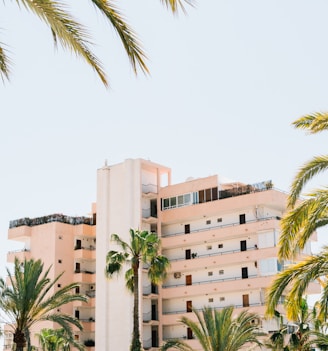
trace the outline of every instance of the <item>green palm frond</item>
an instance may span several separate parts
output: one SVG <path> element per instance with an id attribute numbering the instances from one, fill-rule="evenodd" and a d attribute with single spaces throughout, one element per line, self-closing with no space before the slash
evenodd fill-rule
<path id="1" fill-rule="evenodd" d="M 127 261 L 128 255 L 127 253 L 117 252 L 119 251 L 117 251 L 112 250 L 107 253 L 106 259 L 106 263 L 105 274 L 109 279 L 114 273 L 119 274 L 123 268 L 123 264 Z"/>
<path id="2" fill-rule="evenodd" d="M 110 1 L 102 0 L 90 0 L 94 5 L 105 17 L 112 25 L 118 34 L 120 38 L 135 73 L 138 71 L 138 67 L 145 73 L 150 73 L 146 65 L 145 61 L 147 58 L 141 46 L 140 42 L 135 33 L 127 23 L 126 19 L 122 15 L 116 7 Z"/>
<path id="3" fill-rule="evenodd" d="M 193 1 L 191 0 L 183 0 L 185 1 L 177 0 L 161 0 L 161 2 L 175 14 L 178 13 L 179 8 L 181 9 L 183 13 L 186 13 L 186 8 L 184 7 L 184 3 L 185 3 L 190 6 L 193 6 Z"/>
<path id="4" fill-rule="evenodd" d="M 168 269 L 170 267 L 170 263 L 167 257 L 162 255 L 155 255 L 150 259 L 150 263 L 148 271 L 148 277 L 150 281 L 154 284 L 158 284 L 166 278 Z"/>
<path id="5" fill-rule="evenodd" d="M 13 274 L 7 269 L 9 280 L 8 286 L 3 280 L 0 280 L 0 308 L 7 315 L 8 324 L 12 326 L 15 340 L 15 335 L 25 335 L 25 339 L 32 325 L 40 321 L 49 320 L 54 321 L 65 328 L 72 336 L 71 325 L 81 328 L 81 325 L 76 318 L 59 313 L 52 312 L 65 304 L 74 301 L 85 301 L 88 299 L 84 296 L 71 293 L 78 285 L 74 283 L 67 285 L 52 294 L 52 288 L 61 275 L 52 280 L 48 276 L 50 268 L 44 271 L 43 264 L 40 260 L 25 260 L 21 262 L 16 258 L 14 264 L 14 272 Z"/>
<path id="6" fill-rule="evenodd" d="M 5 79 L 9 80 L 10 70 L 11 62 L 8 56 L 7 52 L 4 48 L 2 43 L 0 43 L 0 75 L 2 80 L 4 81 Z"/>
<path id="7" fill-rule="evenodd" d="M 299 307 L 308 287 L 310 283 L 319 278 L 326 277 L 328 273 L 328 248 L 326 245 L 319 254 L 310 256 L 303 261 L 293 265 L 291 265 L 284 271 L 279 273 L 268 289 L 267 294 L 267 308 L 266 313 L 270 316 L 272 316 L 279 302 L 280 297 L 285 294 L 286 296 L 286 307 L 287 315 L 291 320 L 295 320 L 298 317 Z M 328 299 L 328 289 L 326 288 L 323 292 L 322 298 Z M 325 308 L 322 305 L 321 308 Z"/>
<path id="8" fill-rule="evenodd" d="M 245 311 L 242 312 L 234 318 L 233 317 L 234 307 L 226 307 L 221 310 L 216 310 L 209 307 L 204 307 L 200 312 L 196 310 L 193 311 L 197 320 L 195 321 L 183 316 L 180 321 L 186 326 L 191 329 L 194 336 L 200 343 L 202 350 L 207 351 L 235 351 L 240 350 L 245 344 L 254 344 L 261 345 L 258 339 L 257 329 L 252 320 L 259 317 L 255 314 Z M 192 350 L 192 348 L 188 347 L 185 343 L 178 340 L 171 341 L 163 346 L 161 350 L 167 350 L 170 348 L 175 348 L 179 350 Z"/>
<path id="9" fill-rule="evenodd" d="M 293 181 L 291 186 L 291 190 L 290 194 L 288 198 L 288 202 L 287 206 L 290 208 L 294 207 L 301 193 L 308 181 L 312 179 L 316 175 L 328 169 L 328 155 L 319 156 L 315 157 L 308 162 L 303 165 L 295 177 Z"/>
<path id="10" fill-rule="evenodd" d="M 108 84 L 105 73 L 98 59 L 87 46 L 92 43 L 86 29 L 70 15 L 63 4 L 58 1 L 48 0 L 49 1 L 39 0 L 19 0 L 23 5 L 34 13 L 50 27 L 56 43 L 58 40 L 63 47 L 71 50 L 86 61 L 96 72 L 105 86 L 108 86 Z"/>
<path id="11" fill-rule="evenodd" d="M 166 350 L 174 349 L 182 351 L 193 351 L 193 350 L 189 345 L 182 341 L 178 339 L 172 339 L 168 341 L 163 345 L 161 346 L 160 350 L 163 351 L 168 351 Z"/>
<path id="12" fill-rule="evenodd" d="M 295 128 L 301 129 L 305 129 L 309 131 L 309 133 L 313 134 L 326 130 L 328 130 L 328 113 L 326 112 L 315 112 L 315 113 L 303 116 L 292 123 L 293 124 Z"/>
<path id="13" fill-rule="evenodd" d="M 278 254 L 280 259 L 295 257 L 298 252 L 304 248 L 314 231 L 321 227 L 325 226 L 328 222 L 328 212 L 327 208 L 328 198 L 328 188 L 318 189 L 311 193 L 307 194 L 309 198 L 303 201 L 296 207 L 285 215 L 281 221 L 281 232 L 279 242 L 279 252 Z"/>

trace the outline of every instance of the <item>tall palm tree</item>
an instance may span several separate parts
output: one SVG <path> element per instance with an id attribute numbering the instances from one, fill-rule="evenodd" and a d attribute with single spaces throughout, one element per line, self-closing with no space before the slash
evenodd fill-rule
<path id="1" fill-rule="evenodd" d="M 0 282 L 0 309 L 3 313 L 3 318 L 12 330 L 17 351 L 22 351 L 26 344 L 26 336 L 31 327 L 38 322 L 47 320 L 58 323 L 70 337 L 73 337 L 71 326 L 75 326 L 82 330 L 80 322 L 74 317 L 58 312 L 58 308 L 72 301 L 87 301 L 86 297 L 73 293 L 73 290 L 78 286 L 75 282 L 51 292 L 63 274 L 58 275 L 53 281 L 48 277 L 51 267 L 44 271 L 44 264 L 39 260 L 25 260 L 21 262 L 16 258 L 14 264 L 14 270 L 13 275 L 7 267 L 9 281 L 8 285 L 1 277 Z"/>
<path id="2" fill-rule="evenodd" d="M 130 239 L 129 243 L 125 242 L 116 234 L 112 234 L 111 239 L 120 247 L 121 251 L 110 250 L 107 254 L 106 261 L 106 275 L 109 279 L 115 274 L 120 274 L 122 270 L 123 265 L 127 263 L 130 267 L 125 274 L 126 286 L 134 294 L 133 323 L 133 330 L 131 347 L 131 351 L 140 351 L 142 347 L 140 339 L 139 320 L 139 276 L 142 265 L 148 265 L 148 277 L 152 284 L 158 284 L 165 279 L 169 265 L 168 259 L 164 256 L 160 254 L 160 241 L 157 234 L 146 231 L 142 231 L 130 229 Z"/>
<path id="3" fill-rule="evenodd" d="M 71 14 L 67 11 L 67 5 L 64 0 L 17 0 L 17 5 L 25 8 L 39 17 L 50 29 L 55 43 L 60 42 L 64 49 L 68 49 L 83 59 L 94 69 L 105 86 L 107 86 L 108 82 L 105 73 L 99 60 L 90 49 L 91 40 L 87 30 L 82 24 L 75 20 Z M 113 2 L 109 0 L 91 0 L 92 5 L 99 11 L 112 26 L 119 36 L 125 50 L 135 73 L 140 69 L 145 73 L 149 73 L 145 62 L 146 56 L 143 50 L 135 32 L 127 23 L 124 17 Z M 0 75 L 3 80 L 9 78 L 11 67 L 11 62 L 5 45 L 0 42 Z M 192 0 L 161 0 L 165 6 L 169 8 L 175 14 L 180 7 L 184 12 L 183 2 L 191 4 Z"/>
<path id="4" fill-rule="evenodd" d="M 299 197 L 307 183 L 315 176 L 328 169 L 328 155 L 317 156 L 304 164 L 296 175 L 292 183 L 287 205 L 288 212 L 281 221 L 281 227 L 282 227 L 279 244 L 279 258 L 290 258 L 296 255 L 305 245 L 314 231 L 328 223 L 328 188 L 326 187 L 314 190 L 306 195 L 306 199 L 302 201 L 298 202 Z M 328 113 L 316 113 L 299 118 L 293 123 L 296 128 L 307 130 L 311 134 L 315 134 L 323 131 L 328 130 Z"/>
<path id="5" fill-rule="evenodd" d="M 198 340 L 203 351 L 235 351 L 239 350 L 247 344 L 253 344 L 262 345 L 258 339 L 258 328 L 253 322 L 258 316 L 247 311 L 243 311 L 235 317 L 233 317 L 234 308 L 231 305 L 230 307 L 226 307 L 221 310 L 216 310 L 209 307 L 204 307 L 201 312 L 194 310 L 194 312 L 197 318 L 197 322 L 185 317 L 182 317 L 181 322 L 186 326 L 191 329 L 193 334 Z M 193 348 L 181 340 L 171 340 L 162 346 L 161 351 L 165 351 L 172 348 L 184 351 L 193 351 Z"/>

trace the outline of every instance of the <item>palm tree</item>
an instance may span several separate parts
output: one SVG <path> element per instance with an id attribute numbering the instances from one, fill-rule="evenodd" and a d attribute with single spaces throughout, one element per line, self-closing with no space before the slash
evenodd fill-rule
<path id="1" fill-rule="evenodd" d="M 119 274 L 122 270 L 124 264 L 128 263 L 130 267 L 125 274 L 126 286 L 134 294 L 133 323 L 133 330 L 131 347 L 131 351 L 141 351 L 141 346 L 139 324 L 139 279 L 140 269 L 142 265 L 148 265 L 148 277 L 152 284 L 158 284 L 165 279 L 169 265 L 168 259 L 164 256 L 159 254 L 160 246 L 160 241 L 157 234 L 146 231 L 142 231 L 130 229 L 130 239 L 129 243 L 125 242 L 116 234 L 112 234 L 111 239 L 121 248 L 121 252 L 112 250 L 107 253 L 106 262 L 106 277 L 111 278 L 115 273 Z"/>
<path id="2" fill-rule="evenodd" d="M 44 271 L 44 264 L 39 260 L 25 260 L 21 262 L 16 258 L 14 264 L 14 271 L 12 275 L 7 267 L 9 282 L 8 285 L 1 277 L 0 282 L 0 308 L 3 312 L 3 317 L 6 322 L 13 332 L 13 340 L 16 345 L 16 351 L 22 351 L 26 344 L 26 337 L 31 327 L 38 322 L 48 320 L 59 324 L 71 338 L 73 336 L 71 326 L 75 326 L 82 330 L 80 322 L 74 317 L 58 312 L 58 308 L 72 301 L 87 301 L 86 297 L 76 294 L 72 292 L 79 284 L 73 283 L 58 289 L 54 292 L 51 292 L 63 274 L 58 275 L 53 281 L 48 277 L 51 267 Z"/>
<path id="3" fill-rule="evenodd" d="M 67 5 L 64 0 L 16 0 L 17 4 L 29 10 L 40 18 L 51 30 L 55 45 L 58 41 L 65 49 L 68 49 L 83 59 L 94 69 L 105 86 L 107 86 L 108 82 L 104 71 L 100 62 L 90 49 L 91 40 L 86 28 L 72 17 L 67 10 Z M 143 50 L 135 32 L 127 23 L 124 17 L 113 2 L 106 0 L 90 0 L 94 6 L 114 28 L 120 38 L 135 73 L 140 69 L 145 73 L 149 73 L 145 62 L 146 56 Z M 11 62 L 5 45 L 0 42 L 0 75 L 3 80 L 9 78 L 11 67 Z M 184 11 L 183 1 L 190 5 L 192 0 L 161 0 L 166 7 L 170 8 L 174 14 L 180 8 Z"/>
<path id="4" fill-rule="evenodd" d="M 81 351 L 85 350 L 85 346 L 80 343 L 75 341 L 71 336 L 67 334 L 63 328 L 59 329 L 44 328 L 37 334 L 42 350 L 43 351 L 69 351 L 71 345 Z"/>
<path id="5" fill-rule="evenodd" d="M 327 209 L 328 199 L 328 191 L 327 187 L 314 190 L 308 194 L 305 200 L 298 202 L 299 197 L 307 183 L 315 176 L 328 169 L 328 154 L 321 156 L 317 156 L 304 164 L 296 175 L 292 183 L 289 197 L 287 207 L 289 211 L 284 217 L 281 222 L 282 227 L 279 244 L 279 256 L 281 259 L 294 257 L 304 247 L 314 231 L 328 223 L 328 213 Z M 307 115 L 297 120 L 293 123 L 296 128 L 307 130 L 311 135 L 328 129 L 328 113 L 314 113 L 316 114 Z"/>
<path id="6" fill-rule="evenodd" d="M 204 307 L 201 312 L 194 310 L 194 312 L 197 318 L 197 322 L 185 317 L 182 317 L 181 322 L 190 329 L 198 340 L 203 351 L 235 351 L 239 350 L 247 344 L 253 344 L 262 345 L 258 339 L 258 328 L 253 322 L 258 316 L 247 311 L 243 311 L 234 318 L 233 317 L 234 308 L 231 305 L 230 307 L 226 307 L 221 310 L 216 310 L 209 307 Z M 182 341 L 178 340 L 171 340 L 162 346 L 161 351 L 165 351 L 174 348 L 183 351 L 194 351 L 189 345 Z"/>

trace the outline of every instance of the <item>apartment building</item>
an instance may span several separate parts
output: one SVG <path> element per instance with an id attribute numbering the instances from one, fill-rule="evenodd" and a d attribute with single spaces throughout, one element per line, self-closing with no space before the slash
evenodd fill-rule
<path id="1" fill-rule="evenodd" d="M 45 268 L 52 266 L 49 276 L 52 280 L 63 272 L 65 272 L 50 293 L 54 293 L 56 289 L 76 281 L 79 283 L 76 293 L 86 294 L 89 298 L 87 303 L 83 303 L 78 301 L 62 307 L 61 312 L 73 315 L 80 319 L 83 329 L 83 333 L 74 328 L 75 338 L 89 345 L 94 344 L 95 338 L 95 302 L 96 284 L 95 275 L 96 245 L 95 214 L 88 217 L 71 217 L 60 214 L 55 214 L 31 219 L 25 218 L 11 221 L 9 226 L 8 239 L 23 242 L 23 249 L 19 251 L 9 252 L 7 255 L 7 261 L 12 264 L 16 256 L 21 260 L 33 258 L 42 260 Z M 32 336 L 32 345 L 38 345 L 38 340 L 33 336 L 43 328 L 58 328 L 53 322 L 46 322 L 41 324 L 35 325 L 34 329 L 30 331 Z M 5 349 L 11 349 L 11 335 L 7 332 L 5 342 Z M 94 347 L 89 346 L 87 350 L 94 350 Z"/>
<path id="2" fill-rule="evenodd" d="M 232 305 L 238 310 L 245 308 L 264 317 L 264 302 L 265 290 L 275 274 L 283 268 L 277 259 L 277 246 L 280 220 L 285 210 L 286 194 L 273 188 L 271 180 L 250 185 L 237 182 L 224 183 L 218 175 L 199 179 L 190 179 L 180 184 L 171 185 L 171 170 L 164 166 L 140 159 L 129 159 L 120 164 L 104 167 L 98 170 L 97 211 L 97 272 L 104 271 L 106 251 L 117 248 L 109 241 L 111 233 L 117 233 L 125 240 L 129 240 L 129 227 L 157 232 L 162 242 L 162 251 L 171 261 L 170 273 L 161 287 L 152 287 L 144 272 L 142 287 L 140 287 L 141 335 L 144 349 L 156 350 L 162 343 L 171 338 L 185 339 L 190 345 L 197 348 L 197 342 L 190 331 L 178 322 L 183 315 L 193 318 L 192 308 L 199 309 L 206 305 L 217 308 Z M 99 350 L 128 349 L 132 332 L 132 297 L 124 287 L 124 277 L 109 282 L 99 273 L 97 277 L 96 321 L 96 344 Z M 276 320 L 253 320 L 264 331 L 272 331 L 278 328 Z M 319 287 L 314 284 L 308 293 L 319 293 Z M 302 254 L 310 254 L 310 244 Z"/>
<path id="3" fill-rule="evenodd" d="M 129 241 L 129 228 L 157 232 L 162 241 L 162 252 L 170 259 L 171 265 L 168 276 L 162 286 L 154 286 L 148 281 L 146 268 L 142 269 L 142 282 L 139 295 L 141 337 L 144 350 L 157 350 L 162 343 L 172 338 L 181 338 L 197 349 L 197 342 L 189 329 L 178 322 L 183 315 L 193 319 L 192 309 L 201 309 L 204 305 L 218 308 L 233 305 L 237 312 L 245 308 L 260 315 L 261 319 L 253 321 L 264 331 L 272 331 L 278 328 L 276 320 L 264 320 L 264 300 L 265 290 L 275 275 L 284 267 L 277 259 L 277 246 L 280 220 L 285 210 L 286 194 L 273 188 L 271 180 L 253 184 L 245 184 L 238 182 L 227 183 L 217 176 L 187 180 L 179 184 L 171 184 L 171 171 L 168 167 L 141 159 L 128 159 L 121 163 L 100 168 L 97 173 L 97 200 L 90 218 L 79 217 L 51 216 L 10 222 L 9 239 L 24 241 L 25 251 L 8 254 L 8 261 L 13 262 L 13 256 L 41 258 L 46 266 L 53 265 L 53 277 L 65 269 L 62 284 L 74 281 L 81 283 L 79 292 L 87 294 L 90 298 L 88 304 L 78 304 L 67 306 L 68 312 L 80 318 L 85 329 L 76 335 L 81 341 L 94 340 L 98 351 L 129 350 L 132 332 L 133 295 L 125 288 L 124 273 L 108 281 L 104 275 L 107 251 L 118 249 L 110 239 L 111 233 L 117 233 L 124 241 Z M 313 284 L 308 293 L 319 293 L 319 285 Z M 310 244 L 302 254 L 310 254 Z"/>

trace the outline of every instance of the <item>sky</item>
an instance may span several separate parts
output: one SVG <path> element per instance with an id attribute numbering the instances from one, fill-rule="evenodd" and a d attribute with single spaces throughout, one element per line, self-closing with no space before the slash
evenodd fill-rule
<path id="1" fill-rule="evenodd" d="M 107 160 L 108 164 L 116 164 L 128 158 L 143 158 L 171 167 L 174 184 L 190 177 L 204 177 L 215 174 L 248 183 L 254 183 L 271 179 L 275 187 L 287 191 L 298 168 L 313 156 L 325 153 L 325 134 L 310 136 L 292 127 L 292 122 L 303 115 L 318 111 L 326 111 L 328 107 L 328 23 L 327 19 L 328 3 L 324 0 L 214 0 L 198 0 L 194 7 L 187 7 L 187 15 L 174 16 L 157 0 L 125 0 L 116 3 L 137 33 L 147 53 L 151 76 L 134 75 L 116 34 L 87 0 L 71 3 L 72 13 L 88 26 L 95 45 L 94 50 L 102 62 L 108 74 L 110 89 L 105 88 L 90 67 L 74 55 L 60 48 L 55 50 L 50 30 L 38 19 L 23 8 L 19 9 L 15 1 L 0 4 L 0 42 L 7 45 L 13 64 L 10 82 L 0 83 L 0 155 L 1 173 L 0 192 L 1 204 L 0 227 L 0 274 L 6 265 L 6 252 L 22 247 L 6 240 L 9 220 L 25 217 L 34 217 L 55 213 L 71 215 L 87 215 L 96 197 L 96 172 Z M 326 184 L 324 178 L 318 177 L 314 184 L 318 186 Z"/>

